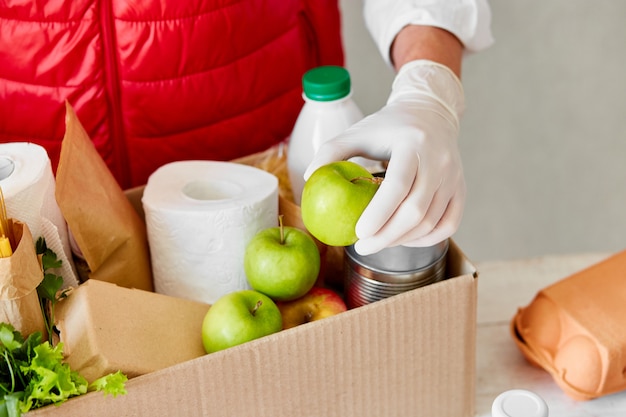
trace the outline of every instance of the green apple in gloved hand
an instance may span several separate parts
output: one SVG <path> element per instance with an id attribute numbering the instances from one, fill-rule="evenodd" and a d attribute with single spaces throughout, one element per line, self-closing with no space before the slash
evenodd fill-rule
<path id="1" fill-rule="evenodd" d="M 254 290 L 240 290 L 222 296 L 210 307 L 204 318 L 202 326 L 202 340 L 206 352 L 211 353 L 244 343 L 282 330 L 282 318 L 281 313 L 276 304 L 269 297 Z"/>
<path id="2" fill-rule="evenodd" d="M 330 163 L 319 168 L 312 174 L 304 185 L 301 202 L 301 212 L 304 225 L 313 236 L 323 243 L 330 246 L 349 246 L 357 241 L 355 229 L 358 220 L 380 186 L 382 178 L 375 177 L 362 166 L 350 161 L 339 161 Z"/>
<path id="3" fill-rule="evenodd" d="M 316 282 L 320 269 L 321 264 L 319 251 L 317 245 L 311 236 L 304 231 L 294 227 L 282 226 L 282 215 L 279 219 L 279 226 L 262 230 L 253 237 L 246 247 L 244 255 L 244 269 L 248 282 L 253 289 L 259 291 L 275 300 L 285 301 L 299 298 L 308 292 Z"/>

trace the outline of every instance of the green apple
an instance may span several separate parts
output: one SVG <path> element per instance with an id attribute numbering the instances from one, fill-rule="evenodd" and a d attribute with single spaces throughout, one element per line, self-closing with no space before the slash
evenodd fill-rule
<path id="1" fill-rule="evenodd" d="M 357 241 L 355 230 L 357 221 L 379 188 L 382 178 L 375 177 L 360 165 L 350 161 L 339 161 L 330 163 L 319 168 L 312 174 L 304 185 L 301 203 L 302 220 L 307 230 L 316 238 L 323 243 L 330 246 L 349 246 Z"/>
<path id="2" fill-rule="evenodd" d="M 320 255 L 317 245 L 311 236 L 304 231 L 294 227 L 282 226 L 282 216 L 279 220 L 279 226 L 265 229 L 257 233 L 249 242 L 244 253 L 244 269 L 248 282 L 252 288 L 265 294 L 275 300 L 289 300 L 301 297 L 311 289 L 316 282 L 320 269 Z"/>
<path id="3" fill-rule="evenodd" d="M 223 295 L 210 307 L 204 318 L 202 326 L 202 340 L 206 352 L 211 353 L 244 343 L 282 330 L 282 316 L 276 304 L 268 296 L 253 290 L 241 290 Z"/>
<path id="4" fill-rule="evenodd" d="M 306 323 L 319 320 L 347 311 L 347 307 L 343 299 L 337 292 L 325 287 L 314 286 L 307 294 L 297 299 L 285 302 L 278 302 L 276 303 L 282 315 L 283 323 L 283 329 L 291 328 Z"/>

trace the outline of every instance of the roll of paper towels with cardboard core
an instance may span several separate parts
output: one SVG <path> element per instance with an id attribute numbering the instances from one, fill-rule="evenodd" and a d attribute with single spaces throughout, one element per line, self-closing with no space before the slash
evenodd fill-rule
<path id="1" fill-rule="evenodd" d="M 62 261 L 60 268 L 55 268 L 53 272 L 63 277 L 63 287 L 78 286 L 78 280 L 71 252 L 67 225 L 55 198 L 55 192 L 56 184 L 50 160 L 46 150 L 42 146 L 32 143 L 22 142 L 0 144 L 0 186 L 2 190 L 6 206 L 7 216 L 27 224 L 35 242 L 41 237 L 45 238 L 46 246 L 56 254 L 58 259 Z"/>
<path id="2" fill-rule="evenodd" d="M 212 304 L 223 295 L 238 290 L 249 288 L 243 267 L 245 248 L 254 235 L 260 231 L 278 225 L 278 181 L 275 176 L 258 168 L 230 162 L 208 161 L 179 161 L 162 166 L 149 177 L 142 199 L 145 216 L 152 263 L 155 292 Z"/>

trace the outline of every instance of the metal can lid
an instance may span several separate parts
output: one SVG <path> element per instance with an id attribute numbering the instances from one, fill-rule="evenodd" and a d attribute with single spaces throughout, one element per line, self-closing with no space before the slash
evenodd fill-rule
<path id="1" fill-rule="evenodd" d="M 430 247 L 414 247 L 398 246 L 384 249 L 377 253 L 363 256 L 357 253 L 353 245 L 345 247 L 345 250 L 348 260 L 352 265 L 357 265 L 376 273 L 388 275 L 409 275 L 432 269 L 437 264 L 444 258 L 447 252 L 449 244 L 447 239 L 438 244 Z"/>

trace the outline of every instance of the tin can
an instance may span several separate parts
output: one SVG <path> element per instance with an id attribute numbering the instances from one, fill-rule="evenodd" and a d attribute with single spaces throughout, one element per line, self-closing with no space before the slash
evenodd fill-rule
<path id="1" fill-rule="evenodd" d="M 363 256 L 356 252 L 353 245 L 345 248 L 344 286 L 346 302 L 349 308 L 359 307 L 397 294 L 440 281 L 445 278 L 446 257 L 449 244 L 447 239 L 432 247 L 412 247 L 400 246 L 384 249 L 374 254 Z"/>

